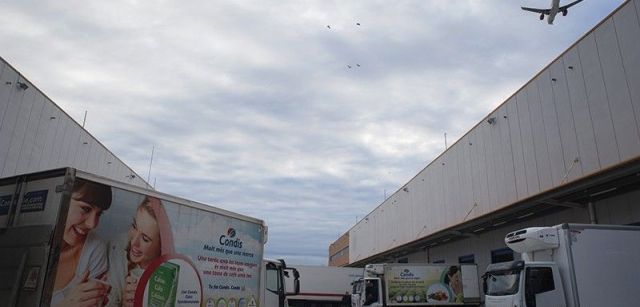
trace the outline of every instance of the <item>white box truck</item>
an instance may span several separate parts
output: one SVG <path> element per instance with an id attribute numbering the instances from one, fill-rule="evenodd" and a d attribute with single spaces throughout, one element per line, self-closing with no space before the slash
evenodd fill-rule
<path id="1" fill-rule="evenodd" d="M 268 266 L 278 274 L 261 273 L 264 245 L 267 239 L 267 227 L 261 220 L 150 190 L 113 181 L 71 168 L 60 169 L 0 179 L 0 299 L 0 306 L 192 306 L 237 307 L 284 306 L 266 303 L 261 291 L 266 285 L 263 278 L 279 278 L 287 266 L 282 262 Z M 269 294 L 280 298 L 275 302 L 285 302 L 284 286 Z M 283 286 L 281 279 L 274 282 Z"/>
<path id="2" fill-rule="evenodd" d="M 483 279 L 486 307 L 511 306 L 525 307 L 540 306 L 566 306 L 570 307 L 587 306 L 640 306 L 640 267 L 637 263 L 640 259 L 640 227 L 627 226 L 580 224 L 563 224 L 550 227 L 535 227 L 511 232 L 504 238 L 507 246 L 522 255 L 523 260 L 489 265 Z"/>
<path id="3" fill-rule="evenodd" d="M 292 307 L 312 307 L 316 306 L 331 307 L 339 307 L 344 305 L 345 302 L 344 297 L 350 298 L 353 282 L 363 277 L 363 268 L 338 267 L 303 265 L 297 265 L 294 267 L 298 270 L 300 277 L 299 285 L 300 283 L 299 295 L 288 296 L 288 304 Z M 289 292 L 294 292 L 295 289 L 289 289 Z M 293 281 L 288 283 L 293 285 Z"/>
<path id="4" fill-rule="evenodd" d="M 480 293 L 477 266 L 473 264 L 402 264 L 395 263 L 391 264 L 370 264 L 365 266 L 364 277 L 353 284 L 352 307 L 375 306 L 423 306 L 446 305 L 458 305 L 477 306 L 480 302 Z"/>

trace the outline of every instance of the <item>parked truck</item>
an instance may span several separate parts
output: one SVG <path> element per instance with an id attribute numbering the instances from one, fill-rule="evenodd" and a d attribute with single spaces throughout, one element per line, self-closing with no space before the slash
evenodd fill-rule
<path id="1" fill-rule="evenodd" d="M 480 295 L 477 268 L 476 264 L 370 264 L 365 266 L 363 278 L 353 284 L 352 307 L 373 306 L 423 306 L 446 305 L 462 305 L 477 306 L 480 302 Z"/>
<path id="2" fill-rule="evenodd" d="M 284 306 L 286 296 L 283 275 L 288 271 L 284 261 L 263 261 L 263 251 L 267 238 L 267 227 L 262 220 L 150 190 L 110 180 L 71 168 L 54 170 L 0 179 L 0 299 L 0 306 L 119 306 L 130 303 L 136 306 L 198 306 L 231 307 Z M 267 293 L 262 293 L 269 279 L 279 286 Z M 269 300 L 269 296 L 277 297 L 274 304 Z"/>
<path id="3" fill-rule="evenodd" d="M 483 279 L 483 286 L 485 293 L 486 307 L 511 306 L 525 307 L 540 306 L 638 306 L 640 299 L 640 267 L 637 263 L 640 259 L 640 227 L 626 226 L 571 224 L 562 224 L 551 227 L 536 227 L 515 231 L 506 235 L 505 242 L 509 248 L 521 254 L 523 260 L 489 265 Z"/>
<path id="4" fill-rule="evenodd" d="M 363 277 L 363 268 L 338 267 L 303 265 L 296 265 L 295 268 L 299 271 L 300 277 L 299 285 L 300 283 L 299 295 L 288 296 L 288 302 L 290 307 L 313 307 L 317 306 L 328 307 L 352 307 L 346 305 L 348 300 L 344 298 L 350 298 L 353 282 Z M 289 289 L 290 293 L 295 292 L 295 289 Z M 293 281 L 288 283 L 293 285 Z"/>

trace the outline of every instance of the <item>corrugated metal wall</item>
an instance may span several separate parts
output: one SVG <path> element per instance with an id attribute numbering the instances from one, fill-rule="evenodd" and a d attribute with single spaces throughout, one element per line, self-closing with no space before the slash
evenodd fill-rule
<path id="1" fill-rule="evenodd" d="M 484 273 L 487 267 L 491 262 L 491 251 L 498 249 L 505 248 L 504 238 L 507 233 L 516 230 L 534 226 L 551 226 L 563 223 L 569 219 L 577 222 L 588 223 L 589 217 L 585 210 L 575 209 L 571 209 L 560 213 L 548 216 L 532 219 L 528 221 L 519 223 L 506 228 L 481 234 L 476 237 L 450 243 L 439 247 L 431 248 L 427 251 L 412 254 L 408 256 L 412 262 L 428 262 L 443 261 L 446 263 L 458 263 L 460 256 L 473 255 L 475 263 L 478 265 L 478 270 L 480 274 Z M 520 259 L 520 254 L 514 252 L 514 260 Z"/>
<path id="2" fill-rule="evenodd" d="M 4 60 L 0 58 L 0 177 L 4 177 L 63 167 L 72 167 L 118 181 L 146 187 L 147 183 L 136 174 L 133 179 L 130 175 L 136 173 L 131 169 L 92 136 L 53 102 L 22 76 Z M 27 86 L 23 90 L 20 86 L 21 82 Z"/>
<path id="3" fill-rule="evenodd" d="M 523 199 L 640 156 L 640 1 L 629 1 L 614 14 L 581 39 L 416 176 L 350 230 L 350 262 L 354 262 L 461 223 L 470 210 L 469 219 L 489 213 Z M 487 122 L 492 117 L 493 125 Z"/>
<path id="4" fill-rule="evenodd" d="M 479 271 L 482 274 L 491 262 L 491 250 L 505 248 L 504 238 L 507 233 L 528 227 L 551 226 L 563 223 L 590 223 L 590 218 L 586 210 L 580 209 L 569 209 L 554 214 L 527 220 L 497 230 L 484 233 L 461 240 L 426 249 L 422 251 L 403 256 L 408 258 L 409 262 L 431 262 L 443 260 L 447 263 L 457 263 L 460 256 L 473 255 Z M 640 201 L 640 191 L 633 191 L 620 195 L 595 202 L 596 214 L 600 223 L 607 224 L 627 224 L 640 221 L 640 206 L 635 205 Z M 517 260 L 521 256 L 517 253 L 513 254 Z"/>

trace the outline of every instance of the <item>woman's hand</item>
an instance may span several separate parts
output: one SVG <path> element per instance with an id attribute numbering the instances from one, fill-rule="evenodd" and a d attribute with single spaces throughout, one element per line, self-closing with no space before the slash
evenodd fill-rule
<path id="1" fill-rule="evenodd" d="M 123 295 L 123 307 L 133 307 L 135 292 L 139 281 L 137 277 L 131 276 L 130 274 L 125 277 L 125 287 Z"/>
<path id="2" fill-rule="evenodd" d="M 110 290 L 110 286 L 103 281 L 97 280 L 89 280 L 89 272 L 88 270 L 84 272 L 78 285 L 74 286 L 68 296 L 65 296 L 63 300 L 58 306 L 86 307 L 101 306 L 108 300 L 107 296 Z"/>

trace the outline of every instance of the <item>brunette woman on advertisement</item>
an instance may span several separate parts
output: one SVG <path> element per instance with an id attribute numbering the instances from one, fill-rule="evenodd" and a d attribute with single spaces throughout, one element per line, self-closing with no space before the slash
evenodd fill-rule
<path id="1" fill-rule="evenodd" d="M 110 249 L 109 255 L 110 265 L 108 281 L 113 288 L 109 296 L 109 306 L 133 306 L 135 293 L 141 274 L 153 260 L 160 256 L 174 253 L 173 237 L 167 215 L 160 200 L 147 195 L 137 209 L 127 235 L 126 248 L 119 247 L 114 243 Z"/>
<path id="2" fill-rule="evenodd" d="M 63 241 L 60 252 L 54 284 L 54 290 L 51 302 L 51 306 L 99 306 L 105 303 L 110 287 L 104 282 L 108 268 L 107 244 L 96 236 L 93 231 L 98 226 L 100 217 L 111 205 L 112 196 L 110 186 L 78 179 L 74 184 L 63 234 Z"/>

